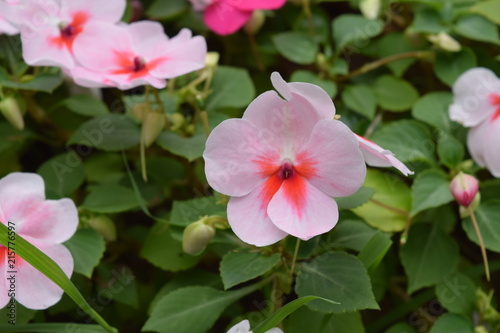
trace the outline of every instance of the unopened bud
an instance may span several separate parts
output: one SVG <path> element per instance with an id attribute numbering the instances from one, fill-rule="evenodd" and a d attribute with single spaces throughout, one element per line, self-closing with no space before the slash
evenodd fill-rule
<path id="1" fill-rule="evenodd" d="M 151 146 L 156 140 L 165 127 L 166 121 L 166 117 L 165 113 L 161 112 L 148 112 L 144 119 L 142 124 L 142 128 L 141 139 L 143 144 L 147 147 Z"/>
<path id="2" fill-rule="evenodd" d="M 144 103 L 138 103 L 133 105 L 131 111 L 134 118 L 141 122 L 143 121 L 148 111 L 148 108 L 146 104 Z"/>
<path id="3" fill-rule="evenodd" d="M 470 205 L 469 208 L 474 212 L 479 205 L 481 201 L 481 196 L 479 191 L 474 198 L 474 199 Z M 463 220 L 464 219 L 470 216 L 470 213 L 468 207 L 460 206 L 459 209 L 460 216 Z"/>
<path id="4" fill-rule="evenodd" d="M 458 203 L 462 206 L 467 207 L 472 203 L 478 192 L 479 186 L 477 179 L 474 177 L 461 172 L 453 178 L 450 184 L 450 191 L 453 196 Z"/>
<path id="5" fill-rule="evenodd" d="M 18 103 L 14 97 L 10 96 L 0 101 L 0 111 L 11 124 L 11 125 L 20 130 L 24 129 L 24 121 L 22 113 Z"/>
<path id="6" fill-rule="evenodd" d="M 211 225 L 206 224 L 206 218 L 203 219 L 191 224 L 186 227 L 183 233 L 182 244 L 184 252 L 189 253 L 187 254 L 195 255 L 203 251 L 216 234 L 215 228 Z"/>
<path id="7" fill-rule="evenodd" d="M 255 10 L 252 15 L 249 21 L 245 24 L 244 28 L 245 32 L 251 35 L 253 35 L 257 33 L 263 25 L 265 22 L 265 14 L 263 11 L 259 10 Z"/>
<path id="8" fill-rule="evenodd" d="M 453 52 L 457 52 L 461 50 L 461 46 L 456 40 L 446 33 L 444 32 L 440 32 L 439 34 L 431 35 L 427 36 L 427 39 L 434 44 L 440 48 L 446 51 Z"/>
<path id="9" fill-rule="evenodd" d="M 360 10 L 365 17 L 372 20 L 377 18 L 379 14 L 381 5 L 381 1 L 379 0 L 361 0 L 360 5 Z"/>
<path id="10" fill-rule="evenodd" d="M 104 215 L 92 216 L 88 221 L 88 225 L 93 229 L 97 231 L 104 237 L 106 241 L 116 241 L 116 229 L 115 225 L 112 220 L 108 217 Z"/>

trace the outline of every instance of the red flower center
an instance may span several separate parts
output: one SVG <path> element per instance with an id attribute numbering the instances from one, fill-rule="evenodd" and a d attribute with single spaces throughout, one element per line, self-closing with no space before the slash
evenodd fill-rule
<path id="1" fill-rule="evenodd" d="M 133 66 L 132 71 L 135 72 L 139 72 L 145 68 L 146 67 L 146 63 L 140 57 L 136 56 L 133 60 Z"/>
<path id="2" fill-rule="evenodd" d="M 295 173 L 292 163 L 289 160 L 285 160 L 278 173 L 279 178 L 285 180 L 293 177 Z"/>
<path id="3" fill-rule="evenodd" d="M 80 11 L 73 14 L 71 23 L 64 25 L 60 27 L 60 35 L 56 37 L 50 37 L 50 43 L 60 48 L 65 47 L 72 52 L 73 43 L 78 34 L 82 32 L 84 24 L 88 21 L 89 15 L 85 12 Z"/>

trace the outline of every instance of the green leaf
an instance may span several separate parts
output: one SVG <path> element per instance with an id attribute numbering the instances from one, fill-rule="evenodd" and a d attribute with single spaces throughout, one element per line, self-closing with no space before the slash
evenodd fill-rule
<path id="1" fill-rule="evenodd" d="M 177 226 L 182 226 L 184 227 L 194 222 L 198 221 L 201 217 L 215 215 L 226 216 L 226 207 L 217 203 L 217 198 L 213 197 L 202 197 L 183 201 L 173 201 L 172 211 L 170 219 L 170 224 Z"/>
<path id="2" fill-rule="evenodd" d="M 228 289 L 243 282 L 248 281 L 264 274 L 273 268 L 280 260 L 280 256 L 277 252 L 269 256 L 266 256 L 259 252 L 249 252 L 244 249 L 238 249 L 228 253 L 222 258 L 220 265 L 220 272 L 224 285 L 224 289 Z"/>
<path id="3" fill-rule="evenodd" d="M 98 213 L 115 213 L 122 212 L 138 208 L 139 206 L 134 191 L 126 187 L 118 185 L 108 184 L 110 185 L 103 185 L 92 187 L 89 193 L 85 199 L 81 207 L 90 211 Z"/>
<path id="4" fill-rule="evenodd" d="M 380 231 L 377 231 L 363 248 L 358 255 L 358 259 L 363 263 L 367 270 L 371 273 L 375 271 L 378 267 L 380 263 L 392 244 L 392 240 L 385 234 Z"/>
<path id="5" fill-rule="evenodd" d="M 70 251 L 74 259 L 74 271 L 83 275 L 89 278 L 91 278 L 94 268 L 98 265 L 104 254 L 105 248 L 105 242 L 103 236 L 98 232 L 89 228 L 81 229 L 76 232 L 71 239 L 64 243 L 64 244 Z"/>
<path id="6" fill-rule="evenodd" d="M 41 73 L 29 80 L 24 82 L 18 82 L 10 81 L 8 77 L 0 76 L 0 86 L 5 88 L 9 88 L 23 90 L 30 90 L 51 93 L 62 83 L 62 78 L 61 74 Z"/>
<path id="7" fill-rule="evenodd" d="M 200 134 L 190 137 L 182 137 L 176 133 L 167 131 L 163 131 L 158 138 L 156 142 L 159 146 L 173 154 L 186 158 L 190 162 L 195 160 L 201 157 L 205 148 L 205 143 L 207 138 L 205 134 Z"/>
<path id="8" fill-rule="evenodd" d="M 93 325 L 70 323 L 34 323 L 30 324 L 22 324 L 10 325 L 0 324 L 0 332 L 18 333 L 63 333 L 74 332 L 97 333 L 109 332 L 105 330 L 105 329 L 98 325 Z"/>
<path id="9" fill-rule="evenodd" d="M 314 84 L 326 91 L 328 95 L 332 98 L 337 94 L 337 84 L 333 81 L 319 78 L 317 75 L 309 71 L 303 70 L 296 70 L 292 75 L 289 82 L 304 82 Z"/>
<path id="10" fill-rule="evenodd" d="M 234 291 L 221 291 L 208 287 L 197 286 L 195 287 L 187 287 L 175 290 L 159 300 L 152 312 L 150 317 L 143 327 L 143 331 L 151 331 L 163 333 L 187 333 L 206 332 L 215 322 L 225 308 L 239 299 L 249 294 L 257 289 L 254 285 Z"/>
<path id="11" fill-rule="evenodd" d="M 377 53 L 380 58 L 383 58 L 407 52 L 414 51 L 415 47 L 411 43 L 408 37 L 404 34 L 399 32 L 395 32 L 382 36 L 377 42 L 377 47 L 378 51 Z M 389 62 L 386 66 L 393 72 L 396 77 L 401 77 L 404 73 L 416 60 L 415 58 L 410 58 L 408 59 L 402 59 L 395 61 Z"/>
<path id="12" fill-rule="evenodd" d="M 382 32 L 383 22 L 379 20 L 370 20 L 361 15 L 347 14 L 342 14 L 335 18 L 332 22 L 333 37 L 336 44 L 337 51 L 342 50 L 347 45 L 352 44 L 356 48 L 360 48 L 366 45 L 366 40 L 367 40 L 378 35 Z"/>
<path id="13" fill-rule="evenodd" d="M 168 224 L 157 222 L 150 230 L 144 242 L 143 247 L 140 252 L 140 256 L 144 258 L 154 265 L 166 271 L 178 271 L 190 268 L 196 265 L 201 258 L 198 256 L 192 256 L 183 252 L 182 247 L 182 243 L 171 236 L 170 230 Z"/>
<path id="14" fill-rule="evenodd" d="M 411 215 L 414 216 L 420 212 L 430 208 L 438 207 L 454 200 L 449 188 L 450 182 L 446 174 L 440 170 L 432 169 L 428 169 L 418 174 L 412 186 L 412 206 Z"/>
<path id="15" fill-rule="evenodd" d="M 338 314 L 326 314 L 311 310 L 307 307 L 302 307 L 291 315 L 288 321 L 285 321 L 285 328 L 284 332 L 289 333 L 302 333 L 306 332 L 311 333 L 322 333 L 326 332 L 343 333 L 364 333 L 365 330 L 361 316 L 359 312 L 353 312 Z"/>
<path id="16" fill-rule="evenodd" d="M 318 46 L 307 34 L 298 32 L 284 32 L 273 35 L 272 39 L 274 44 L 282 56 L 295 63 L 305 65 L 314 63 L 319 50 Z"/>
<path id="17" fill-rule="evenodd" d="M 389 173 L 384 173 L 378 170 L 373 170 L 368 170 L 364 186 L 377 189 L 370 201 L 359 207 L 351 210 L 357 215 L 364 219 L 371 226 L 386 232 L 402 231 L 406 226 L 411 204 L 411 193 L 409 187 L 401 181 L 399 177 L 394 176 Z M 393 207 L 389 210 L 387 207 Z"/>
<path id="18" fill-rule="evenodd" d="M 478 15 L 464 15 L 459 18 L 456 23 L 455 27 L 455 31 L 459 34 L 463 36 L 474 40 L 496 44 L 500 44 L 500 40 L 498 32 L 498 27 L 493 23 L 482 16 Z"/>
<path id="19" fill-rule="evenodd" d="M 375 95 L 372 89 L 368 86 L 364 84 L 358 84 L 354 85 L 347 85 L 342 94 L 342 100 L 346 105 L 346 106 L 360 114 L 365 116 L 369 119 L 373 119 L 375 115 L 377 104 Z"/>
<path id="20" fill-rule="evenodd" d="M 440 133 L 438 140 L 438 146 L 437 150 L 440 161 L 446 166 L 451 169 L 455 168 L 457 165 L 463 161 L 465 155 L 465 151 L 462 143 L 449 134 L 444 133 Z"/>
<path id="21" fill-rule="evenodd" d="M 466 316 L 470 316 L 475 307 L 476 295 L 476 286 L 472 280 L 464 274 L 458 273 L 454 273 L 441 281 L 435 288 L 435 293 L 441 305 L 450 312 L 455 313 L 462 314 Z"/>
<path id="22" fill-rule="evenodd" d="M 67 145 L 77 144 L 96 148 L 107 151 L 118 151 L 130 148 L 139 144 L 140 140 L 140 128 L 133 122 L 122 115 L 116 114 L 110 114 L 97 117 L 86 122 L 78 128 L 68 141 Z"/>
<path id="23" fill-rule="evenodd" d="M 430 131 L 425 125 L 413 120 L 402 120 L 396 121 L 384 126 L 380 130 L 376 131 L 370 139 L 381 146 L 395 154 L 398 159 L 404 163 L 419 160 L 424 160 L 430 163 L 434 162 L 434 157 L 435 145 Z"/>
<path id="24" fill-rule="evenodd" d="M 491 0 L 487 1 L 484 1 L 478 2 L 468 10 L 472 11 L 470 12 L 475 12 L 482 15 L 486 17 L 493 22 L 497 23 L 495 24 L 500 24 L 500 0 Z"/>
<path id="25" fill-rule="evenodd" d="M 443 31 L 446 31 L 447 29 L 443 22 L 441 17 L 438 12 L 433 9 L 427 7 L 423 7 L 425 8 L 416 12 L 415 17 L 410 28 L 412 32 L 416 32 L 433 34 L 437 34 Z"/>
<path id="26" fill-rule="evenodd" d="M 148 8 L 146 11 L 146 16 L 154 18 L 158 20 L 164 20 L 169 19 L 183 13 L 189 9 L 189 5 L 187 1 L 183 0 L 170 0 L 167 2 L 163 0 L 155 0 Z"/>
<path id="27" fill-rule="evenodd" d="M 207 97 L 206 106 L 207 111 L 212 111 L 223 108 L 240 108 L 245 107 L 252 101 L 255 96 L 255 90 L 252 79 L 250 77 L 246 69 L 229 67 L 227 66 L 218 66 L 213 79 L 211 87 L 212 93 Z"/>
<path id="28" fill-rule="evenodd" d="M 313 296 L 304 296 L 306 297 L 301 297 L 289 303 L 282 307 L 261 323 L 252 330 L 253 333 L 265 333 L 275 327 L 281 322 L 289 315 L 297 310 L 304 305 L 313 300 L 319 300 L 330 303 L 335 304 L 339 304 L 333 301 L 319 297 Z"/>
<path id="29" fill-rule="evenodd" d="M 412 114 L 414 118 L 419 120 L 444 131 L 449 132 L 451 128 L 451 122 L 449 118 L 449 107 L 453 100 L 453 95 L 449 92 L 431 92 L 421 97 L 414 105 L 412 109 Z"/>
<path id="30" fill-rule="evenodd" d="M 478 208 L 474 211 L 483 240 L 485 248 L 495 252 L 500 253 L 500 202 L 496 201 L 489 201 L 491 202 L 481 203 Z M 462 226 L 470 240 L 479 245 L 479 243 L 470 217 L 462 220 Z M 498 192 L 496 197 L 498 199 Z"/>
<path id="31" fill-rule="evenodd" d="M 363 249 L 377 231 L 368 225 L 364 222 L 355 220 L 343 220 L 337 224 L 333 230 L 329 233 L 328 242 L 333 245 L 334 248 L 342 247 L 360 252 Z"/>
<path id="32" fill-rule="evenodd" d="M 461 51 L 452 53 L 444 52 L 438 52 L 434 65 L 434 70 L 437 77 L 444 83 L 451 87 L 456 80 L 463 72 L 476 66 L 477 64 L 476 57 L 474 53 L 471 49 L 467 48 L 463 48 Z"/>
<path id="33" fill-rule="evenodd" d="M 407 81 L 388 75 L 383 75 L 376 80 L 374 86 L 374 91 L 378 104 L 383 108 L 389 111 L 393 111 L 397 112 L 409 110 L 419 98 L 418 91 Z"/>
<path id="34" fill-rule="evenodd" d="M 60 103 L 71 111 L 77 114 L 85 116 L 92 116 L 90 117 L 103 116 L 109 114 L 109 111 L 106 105 L 100 100 L 92 96 L 83 94 L 81 95 L 74 95 L 67 98 Z"/>
<path id="35" fill-rule="evenodd" d="M 385 333 L 417 333 L 415 329 L 407 323 L 397 323 L 384 332 Z"/>
<path id="36" fill-rule="evenodd" d="M 438 319 L 431 328 L 430 333 L 442 333 L 446 332 L 461 333 L 474 333 L 473 325 L 470 320 L 460 315 L 456 314 L 445 313 L 441 316 Z"/>
<path id="37" fill-rule="evenodd" d="M 68 151 L 67 153 L 61 154 L 54 157 L 42 164 L 42 166 L 38 169 L 37 173 L 41 175 L 44 180 L 46 188 L 46 191 L 51 191 L 56 193 L 61 198 L 67 196 L 79 188 L 84 181 L 85 180 L 84 169 L 82 161 L 76 152 L 72 151 Z"/>
<path id="38" fill-rule="evenodd" d="M 297 278 L 296 291 L 300 297 L 313 295 L 336 301 L 341 303 L 337 305 L 331 304 L 321 301 L 313 301 L 307 304 L 311 309 L 322 312 L 333 313 L 339 313 L 350 312 L 363 309 L 379 309 L 378 305 L 375 300 L 371 287 L 370 280 L 366 270 L 362 263 L 355 257 L 346 253 L 326 253 L 317 257 L 310 262 L 302 264 Z"/>
<path id="39" fill-rule="evenodd" d="M 108 332 L 113 333 L 117 332 L 114 328 L 110 327 L 105 321 L 87 302 L 75 286 L 58 265 L 50 258 L 30 243 L 23 239 L 20 235 L 16 234 L 15 239 L 16 254 L 35 268 L 47 277 L 63 290 L 77 305 Z M 9 239 L 9 229 L 0 220 L 0 243 L 6 247 L 9 245 Z"/>
<path id="40" fill-rule="evenodd" d="M 443 277 L 453 272 L 456 268 L 460 259 L 458 246 L 454 240 L 437 225 L 430 226 L 426 224 L 415 224 L 410 230 L 407 243 L 400 248 L 400 255 L 402 264 L 409 279 L 408 286 L 408 293 L 412 293 L 420 288 L 434 285 L 440 281 Z"/>
<path id="41" fill-rule="evenodd" d="M 361 187 L 357 192 L 349 196 L 345 197 L 335 198 L 339 209 L 352 209 L 360 206 L 365 203 L 369 201 L 369 199 L 375 194 L 375 189 L 366 187 Z"/>

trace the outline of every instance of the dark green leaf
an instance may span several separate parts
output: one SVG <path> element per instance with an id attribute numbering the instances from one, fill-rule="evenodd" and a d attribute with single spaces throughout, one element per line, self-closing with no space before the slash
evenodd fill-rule
<path id="1" fill-rule="evenodd" d="M 337 333 L 364 333 L 365 331 L 361 317 L 360 312 L 353 312 L 338 314 L 326 314 L 311 310 L 307 307 L 302 307 L 293 313 L 288 320 L 285 321 L 285 333 L 302 333 L 306 332 L 311 333 L 324 333 L 328 332 Z M 396 332 L 400 333 L 404 332 Z"/>
<path id="2" fill-rule="evenodd" d="M 215 215 L 226 216 L 226 207 L 217 203 L 217 199 L 214 197 L 202 197 L 184 201 L 174 201 L 173 204 L 170 220 L 170 224 L 178 226 L 186 226 L 194 222 L 198 221 L 201 217 Z"/>
<path id="3" fill-rule="evenodd" d="M 457 33 L 463 36 L 474 40 L 496 44 L 500 44 L 500 40 L 497 26 L 493 23 L 482 16 L 478 15 L 464 15 L 459 18 L 456 23 L 455 30 Z"/>
<path id="4" fill-rule="evenodd" d="M 369 272 L 374 272 L 391 246 L 392 242 L 388 235 L 381 232 L 382 231 L 377 231 L 363 248 L 359 254 L 358 253 L 358 258 L 364 265 Z"/>
<path id="5" fill-rule="evenodd" d="M 92 187 L 91 191 L 85 199 L 82 205 L 82 208 L 98 213 L 116 213 L 130 210 L 138 208 L 139 204 L 133 190 L 122 186 L 109 184 L 111 185 L 104 185 Z"/>
<path id="6" fill-rule="evenodd" d="M 160 135 L 157 140 L 157 144 L 164 149 L 176 155 L 181 156 L 185 158 L 189 161 L 193 161 L 201 157 L 205 148 L 206 136 L 205 134 L 200 134 L 190 137 L 183 137 L 173 132 L 163 131 Z"/>
<path id="7" fill-rule="evenodd" d="M 339 209 L 352 209 L 360 206 L 368 201 L 375 193 L 375 189 L 366 187 L 361 187 L 358 191 L 350 196 L 346 197 L 335 198 L 336 203 L 337 202 Z"/>
<path id="8" fill-rule="evenodd" d="M 298 32 L 283 32 L 273 36 L 273 41 L 280 54 L 289 60 L 295 63 L 304 65 L 307 64 L 311 64 L 315 62 L 318 51 L 318 46 L 307 34 Z"/>
<path id="9" fill-rule="evenodd" d="M 449 53 L 445 52 L 441 52 L 437 54 L 436 60 L 434 66 L 435 73 L 438 78 L 443 82 L 449 86 L 452 86 L 453 84 L 460 75 L 467 70 L 472 68 L 477 65 L 476 57 L 472 50 L 468 48 L 464 48 L 459 52 Z"/>
<path id="10" fill-rule="evenodd" d="M 390 111 L 405 111 L 411 108 L 418 99 L 419 98 L 418 91 L 407 81 L 389 75 L 385 75 L 378 78 L 374 86 L 374 91 L 378 104 L 383 108 Z"/>
<path id="11" fill-rule="evenodd" d="M 223 108 L 239 108 L 246 107 L 252 100 L 255 96 L 255 90 L 252 79 L 250 77 L 246 69 L 223 66 L 218 66 L 212 82 L 211 88 L 212 92 L 208 97 L 206 103 L 206 108 L 208 112 Z"/>
<path id="12" fill-rule="evenodd" d="M 412 109 L 412 113 L 413 117 L 435 127 L 447 132 L 449 132 L 451 127 L 451 122 L 449 118 L 449 107 L 453 100 L 453 95 L 449 92 L 431 92 L 421 97 L 414 105 Z"/>
<path id="13" fill-rule="evenodd" d="M 450 135 L 445 133 L 441 133 L 438 139 L 438 155 L 441 162 L 446 166 L 452 169 L 456 167 L 460 163 L 463 161 L 465 153 L 462 143 Z"/>
<path id="14" fill-rule="evenodd" d="M 61 198 L 67 196 L 76 190 L 83 183 L 85 178 L 84 173 L 84 168 L 81 160 L 77 153 L 73 151 L 67 151 L 69 152 L 59 155 L 58 155 L 47 161 L 38 169 L 37 173 L 43 177 L 47 190 L 54 192 Z"/>
<path id="15" fill-rule="evenodd" d="M 25 82 L 17 82 L 11 81 L 6 77 L 0 76 L 0 86 L 7 88 L 26 90 L 40 91 L 50 93 L 54 91 L 62 82 L 62 77 L 60 74 L 42 73 Z"/>
<path id="16" fill-rule="evenodd" d="M 73 112 L 85 116 L 93 116 L 91 117 L 107 115 L 109 111 L 106 105 L 100 100 L 93 97 L 89 95 L 74 95 L 67 98 L 60 103 Z"/>
<path id="17" fill-rule="evenodd" d="M 446 332 L 461 333 L 473 333 L 474 329 L 472 324 L 470 320 L 460 315 L 456 314 L 452 314 L 446 313 L 439 317 L 432 327 L 429 333 L 442 333 Z"/>
<path id="18" fill-rule="evenodd" d="M 64 244 L 70 251 L 74 259 L 74 271 L 83 275 L 89 278 L 91 278 L 94 269 L 99 263 L 103 256 L 105 249 L 105 242 L 103 236 L 98 232 L 92 229 L 80 229 L 75 233 L 71 239 L 64 243 Z"/>
<path id="19" fill-rule="evenodd" d="M 372 89 L 368 86 L 364 84 L 359 84 L 355 85 L 350 85 L 346 87 L 342 94 L 342 101 L 351 109 L 362 115 L 366 116 L 368 119 L 372 119 L 375 115 L 377 103 L 375 95 Z"/>
<path id="20" fill-rule="evenodd" d="M 337 247 L 343 247 L 357 251 L 361 251 L 370 240 L 377 231 L 368 225 L 364 222 L 355 220 L 343 220 L 330 232 L 328 240 L 334 248 Z"/>
<path id="21" fill-rule="evenodd" d="M 473 281 L 465 275 L 460 273 L 454 273 L 441 281 L 440 283 L 436 285 L 435 292 L 440 304 L 450 312 L 455 313 L 462 314 L 466 316 L 470 316 L 475 307 L 476 295 L 476 287 Z"/>
<path id="22" fill-rule="evenodd" d="M 361 48 L 366 46 L 366 40 L 376 36 L 382 32 L 383 22 L 379 20 L 370 20 L 361 15 L 347 14 L 342 14 L 334 19 L 332 23 L 333 34 L 336 45 L 338 51 L 342 50 L 345 46 L 351 44 L 356 48 Z"/>
<path id="23" fill-rule="evenodd" d="M 411 215 L 414 216 L 420 212 L 427 209 L 441 206 L 454 200 L 449 189 L 450 181 L 445 173 L 439 170 L 428 169 L 423 172 L 418 174 L 412 186 L 412 208 Z"/>
<path id="24" fill-rule="evenodd" d="M 490 201 L 492 202 L 481 203 L 478 208 L 474 211 L 483 240 L 485 248 L 486 248 L 492 251 L 500 253 L 500 202 L 496 201 Z M 478 239 L 471 221 L 469 217 L 462 221 L 462 227 L 466 232 L 468 237 L 477 244 L 479 245 Z M 498 198 L 498 192 L 497 194 L 497 200 Z"/>

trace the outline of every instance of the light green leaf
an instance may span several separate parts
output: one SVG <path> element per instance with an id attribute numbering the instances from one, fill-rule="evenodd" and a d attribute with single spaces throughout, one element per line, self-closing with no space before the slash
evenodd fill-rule
<path id="1" fill-rule="evenodd" d="M 498 32 L 498 27 L 493 23 L 482 16 L 478 15 L 464 15 L 459 18 L 456 23 L 455 30 L 457 33 L 463 36 L 474 40 L 496 44 L 500 44 L 500 40 Z"/>
<path id="2" fill-rule="evenodd" d="M 313 301 L 307 304 L 311 309 L 322 312 L 333 313 L 339 313 L 350 312 L 363 309 L 379 309 L 378 305 L 375 300 L 371 287 L 370 280 L 366 270 L 362 263 L 355 257 L 346 253 L 326 253 L 317 257 L 310 262 L 300 265 L 300 272 L 297 278 L 296 291 L 300 297 L 307 296 L 317 296 L 341 303 L 336 305 L 321 301 Z"/>
<path id="3" fill-rule="evenodd" d="M 57 194 L 61 198 L 67 196 L 76 190 L 84 182 L 85 178 L 83 165 L 81 160 L 77 153 L 73 151 L 68 151 L 67 153 L 61 154 L 54 157 L 42 164 L 42 166 L 38 169 L 37 173 L 41 175 L 44 180 L 47 191 L 51 191 Z"/>
<path id="4" fill-rule="evenodd" d="M 307 307 L 302 307 L 295 312 L 290 316 L 289 320 L 285 322 L 285 327 L 284 332 L 289 333 L 302 333 L 306 332 L 311 333 L 323 333 L 327 332 L 342 333 L 364 333 L 365 330 L 361 316 L 359 312 L 353 312 L 337 314 L 327 314 L 315 311 L 313 311 Z"/>
<path id="5" fill-rule="evenodd" d="M 461 333 L 474 333 L 473 323 L 468 319 L 460 315 L 456 314 L 445 313 L 441 316 L 438 319 L 431 328 L 430 333 L 442 333 L 446 332 Z"/>
<path id="6" fill-rule="evenodd" d="M 500 0 L 487 0 L 489 1 L 484 1 L 478 2 L 473 6 L 470 9 L 471 12 L 475 12 L 480 14 L 486 17 L 493 22 L 494 22 L 500 25 Z"/>
<path id="7" fill-rule="evenodd" d="M 427 209 L 441 206 L 454 200 L 449 188 L 450 182 L 446 174 L 439 170 L 433 169 L 428 169 L 418 174 L 412 186 L 412 208 L 411 215 L 414 216 L 420 212 Z"/>
<path id="8" fill-rule="evenodd" d="M 363 263 L 367 270 L 371 273 L 375 271 L 378 267 L 380 263 L 392 244 L 392 240 L 385 234 L 380 231 L 377 231 L 363 248 L 358 255 L 358 259 Z"/>
<path id="9" fill-rule="evenodd" d="M 365 116 L 369 119 L 373 119 L 375 115 L 377 104 L 376 98 L 374 93 L 372 89 L 368 86 L 364 84 L 358 84 L 354 85 L 347 85 L 342 94 L 342 100 L 346 105 L 346 106 L 360 114 Z"/>
<path id="10" fill-rule="evenodd" d="M 449 92 L 431 92 L 421 97 L 414 105 L 412 109 L 412 114 L 414 118 L 419 120 L 444 131 L 449 132 L 451 127 L 451 122 L 449 118 L 449 112 L 448 114 L 449 107 L 453 100 L 453 95 Z"/>
<path id="11" fill-rule="evenodd" d="M 63 290 L 73 301 L 93 319 L 98 323 L 108 332 L 113 333 L 117 332 L 114 328 L 110 327 L 105 321 L 87 302 L 75 286 L 58 265 L 50 258 L 30 243 L 17 234 L 15 237 L 16 255 L 20 256 L 24 260 L 47 277 Z M 9 244 L 9 229 L 0 220 L 0 244 L 1 244 L 7 247 Z"/>
<path id="12" fill-rule="evenodd" d="M 223 108 L 240 108 L 245 107 L 252 101 L 255 96 L 255 90 L 252 79 L 250 77 L 246 69 L 223 66 L 218 66 L 212 82 L 211 88 L 212 92 L 208 97 L 206 103 L 206 108 L 208 112 Z"/>
<path id="13" fill-rule="evenodd" d="M 329 234 L 328 241 L 334 248 L 343 247 L 357 251 L 361 251 L 366 245 L 377 231 L 368 225 L 364 222 L 355 220 L 343 220 L 337 224 L 333 230 Z"/>
<path id="14" fill-rule="evenodd" d="M 460 259 L 458 246 L 455 241 L 438 226 L 430 226 L 426 224 L 415 224 L 410 230 L 407 243 L 400 248 L 400 255 L 402 264 L 409 279 L 407 288 L 409 294 L 420 289 L 420 288 L 434 285 L 440 281 L 443 277 L 453 272 L 456 268 Z"/>
<path id="15" fill-rule="evenodd" d="M 333 81 L 319 78 L 317 75 L 309 71 L 303 70 L 296 70 L 292 75 L 289 82 L 304 82 L 314 84 L 326 91 L 328 95 L 332 98 L 337 94 L 337 84 Z"/>
<path id="16" fill-rule="evenodd" d="M 352 44 L 356 48 L 360 48 L 366 45 L 366 40 L 367 40 L 378 35 L 382 32 L 383 22 L 379 20 L 370 20 L 361 15 L 347 14 L 341 14 L 332 21 L 332 26 L 333 34 L 336 45 L 338 51 L 342 50 L 347 45 Z"/>
<path id="17" fill-rule="evenodd" d="M 273 35 L 272 39 L 274 44 L 282 56 L 295 63 L 305 65 L 315 63 L 318 50 L 319 52 L 318 46 L 307 34 L 298 32 L 284 32 Z"/>
<path id="18" fill-rule="evenodd" d="M 375 80 L 374 89 L 375 96 L 379 105 L 386 110 L 398 112 L 410 109 L 419 97 L 418 91 L 407 81 L 388 75 L 384 75 Z"/>
<path id="19" fill-rule="evenodd" d="M 80 95 L 74 95 L 67 98 L 60 103 L 61 106 L 64 106 L 71 111 L 77 114 L 85 116 L 90 116 L 94 117 L 97 116 L 101 116 L 109 114 L 109 111 L 106 105 L 100 100 L 92 96 L 91 95 Z"/>
<path id="20" fill-rule="evenodd" d="M 217 203 L 217 197 L 202 197 L 183 201 L 173 201 L 172 211 L 170 219 L 170 224 L 177 226 L 182 226 L 184 227 L 194 222 L 198 221 L 201 217 L 215 215 L 226 216 L 226 206 Z"/>
<path id="21" fill-rule="evenodd" d="M 62 78 L 61 74 L 43 73 L 37 75 L 29 80 L 24 82 L 18 82 L 10 81 L 8 77 L 0 76 L 0 86 L 5 88 L 9 88 L 23 90 L 27 90 L 40 91 L 44 92 L 51 93 L 62 83 Z"/>
<path id="22" fill-rule="evenodd" d="M 449 311 L 453 313 L 462 314 L 466 316 L 470 316 L 475 307 L 476 295 L 476 286 L 472 280 L 464 274 L 458 273 L 454 273 L 441 281 L 435 288 L 435 293 L 441 305 Z"/>
<path id="23" fill-rule="evenodd" d="M 107 151 L 118 151 L 130 148 L 139 144 L 140 140 L 140 130 L 138 126 L 128 118 L 118 114 L 110 114 L 97 117 L 88 121 L 82 125 L 75 132 L 68 141 L 67 145 L 77 144 L 96 148 Z"/>
<path id="24" fill-rule="evenodd" d="M 224 284 L 224 288 L 228 289 L 243 282 L 248 281 L 264 274 L 273 268 L 280 260 L 280 256 L 277 252 L 269 256 L 266 256 L 259 252 L 248 252 L 248 250 L 243 249 L 239 249 L 228 253 L 222 258 L 220 265 L 220 272 Z"/>
<path id="25" fill-rule="evenodd" d="M 368 201 L 374 194 L 376 192 L 375 189 L 366 187 L 361 187 L 357 192 L 349 196 L 345 197 L 335 198 L 339 209 L 352 209 L 360 206 Z"/>
<path id="26" fill-rule="evenodd" d="M 74 271 L 88 277 L 86 278 L 91 278 L 94 269 L 99 263 L 103 256 L 105 249 L 105 242 L 103 236 L 98 232 L 92 229 L 86 228 L 88 229 L 81 229 L 76 232 L 71 239 L 64 243 L 64 244 L 70 251 L 74 259 Z"/>
<path id="27" fill-rule="evenodd" d="M 449 134 L 444 133 L 440 133 L 438 140 L 438 146 L 437 150 L 440 161 L 446 166 L 451 169 L 455 168 L 457 165 L 463 161 L 465 155 L 465 151 L 462 143 Z"/>
<path id="28" fill-rule="evenodd" d="M 85 199 L 81 207 L 90 211 L 98 213 L 115 213 L 122 212 L 138 208 L 139 204 L 133 190 L 123 186 L 110 184 L 108 185 L 103 185 L 92 187 L 89 193 Z"/>
<path id="29" fill-rule="evenodd" d="M 481 203 L 478 208 L 474 211 L 483 240 L 485 248 L 495 252 L 500 253 L 500 201 L 489 201 L 491 202 Z M 478 239 L 471 221 L 470 217 L 462 220 L 462 226 L 470 240 L 479 245 Z M 498 192 L 496 197 L 498 199 Z"/>
<path id="30" fill-rule="evenodd" d="M 183 137 L 173 132 L 163 131 L 158 138 L 156 142 L 159 146 L 173 154 L 186 158 L 189 161 L 193 161 L 201 157 L 205 148 L 205 143 L 207 138 L 205 134 L 200 134 L 190 137 Z"/>
<path id="31" fill-rule="evenodd" d="M 461 51 L 452 53 L 448 52 L 438 52 L 434 65 L 434 70 L 436 75 L 440 80 L 446 84 L 451 87 L 456 80 L 463 72 L 476 66 L 477 64 L 476 56 L 472 50 L 468 48 L 463 48 Z"/>

